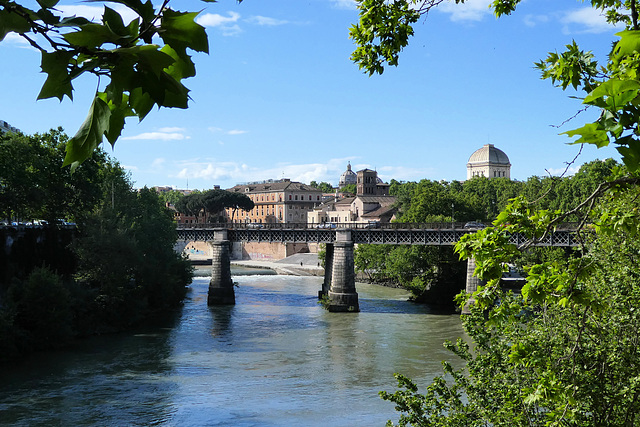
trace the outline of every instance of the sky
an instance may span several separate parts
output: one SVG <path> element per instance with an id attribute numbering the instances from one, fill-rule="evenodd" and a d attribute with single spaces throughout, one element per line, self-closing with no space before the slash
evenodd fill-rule
<path id="1" fill-rule="evenodd" d="M 586 3 L 574 0 L 523 0 L 513 15 L 496 19 L 488 8 L 489 0 L 467 0 L 463 6 L 444 2 L 415 25 L 415 35 L 400 56 L 399 67 L 387 67 L 382 75 L 367 76 L 349 58 L 355 47 L 347 32 L 359 17 L 353 0 L 245 0 L 240 4 L 230 0 L 208 3 L 191 0 L 174 0 L 169 4 L 177 10 L 201 11 L 197 21 L 207 29 L 210 54 L 192 53 L 198 75 L 183 82 L 192 91 L 189 109 L 155 109 L 141 122 L 131 117 L 114 148 L 107 144 L 104 149 L 129 171 L 135 187 L 168 186 L 181 189 L 229 188 L 239 183 L 285 178 L 306 183 L 326 181 L 336 186 L 349 161 L 354 171 L 370 167 L 385 181 L 466 180 L 466 164 L 471 154 L 485 144 L 493 144 L 510 157 L 512 180 L 575 171 L 584 162 L 618 156 L 614 148 L 585 146 L 576 161 L 572 162 L 581 148 L 561 133 L 576 128 L 597 117 L 597 111 L 586 111 L 571 119 L 582 107 L 575 93 L 554 87 L 549 80 L 542 80 L 533 64 L 575 40 L 583 50 L 591 50 L 602 63 L 618 29 L 606 25 L 603 17 Z M 30 135 L 61 126 L 72 136 L 84 120 L 99 81 L 90 76 L 74 83 L 74 100 L 35 100 L 47 75 L 40 72 L 40 54 L 12 34 L 0 43 L 0 119 Z M 59 10 L 88 17 L 101 16 L 100 4 L 60 0 Z"/>

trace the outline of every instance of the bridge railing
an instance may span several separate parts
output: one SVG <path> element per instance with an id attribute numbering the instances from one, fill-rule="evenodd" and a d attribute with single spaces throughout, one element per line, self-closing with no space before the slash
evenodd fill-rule
<path id="1" fill-rule="evenodd" d="M 204 229 L 221 228 L 242 230 L 261 229 L 285 230 L 324 229 L 376 229 L 380 228 L 387 229 L 460 229 L 464 228 L 465 223 L 461 222 L 433 223 L 380 223 L 376 222 L 364 223 L 349 222 L 345 223 L 230 223 L 214 223 L 192 224 L 177 224 L 177 229 Z"/>

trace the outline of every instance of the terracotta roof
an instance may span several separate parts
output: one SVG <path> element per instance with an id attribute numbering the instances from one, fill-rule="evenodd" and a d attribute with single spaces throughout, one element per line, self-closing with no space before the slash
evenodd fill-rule
<path id="1" fill-rule="evenodd" d="M 300 182 L 282 181 L 275 181 L 277 182 L 272 182 L 252 184 L 247 184 L 237 185 L 227 190 L 227 191 L 240 192 L 244 193 L 246 192 L 253 193 L 279 191 L 301 191 L 317 193 L 321 194 L 321 190 Z"/>

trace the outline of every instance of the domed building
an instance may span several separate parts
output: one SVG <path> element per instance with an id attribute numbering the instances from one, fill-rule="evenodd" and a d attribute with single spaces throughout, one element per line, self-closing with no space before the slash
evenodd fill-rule
<path id="1" fill-rule="evenodd" d="M 339 188 L 341 189 L 347 185 L 354 184 L 358 183 L 357 182 L 357 175 L 356 173 L 352 171 L 350 163 L 350 161 L 347 166 L 347 170 L 341 174 L 339 181 Z"/>
<path id="2" fill-rule="evenodd" d="M 489 178 L 493 178 L 504 177 L 510 179 L 510 171 L 511 165 L 508 156 L 501 150 L 497 148 L 492 144 L 485 144 L 483 147 L 477 150 L 471 155 L 467 164 L 467 180 L 477 176 L 483 176 Z"/>

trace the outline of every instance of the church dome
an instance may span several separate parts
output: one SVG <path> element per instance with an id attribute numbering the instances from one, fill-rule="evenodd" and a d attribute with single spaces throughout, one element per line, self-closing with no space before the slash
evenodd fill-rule
<path id="1" fill-rule="evenodd" d="M 357 174 L 351 170 L 351 166 L 348 162 L 347 169 L 347 170 L 341 174 L 339 181 L 339 187 L 341 188 L 347 185 L 354 184 L 358 183 L 357 182 Z"/>
<path id="2" fill-rule="evenodd" d="M 495 165 L 511 165 L 508 156 L 501 150 L 497 148 L 492 144 L 485 144 L 483 147 L 475 151 L 470 157 L 468 163 L 471 164 L 482 163 L 486 164 L 487 163 Z"/>

